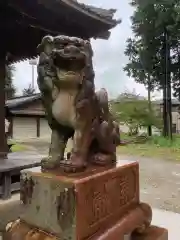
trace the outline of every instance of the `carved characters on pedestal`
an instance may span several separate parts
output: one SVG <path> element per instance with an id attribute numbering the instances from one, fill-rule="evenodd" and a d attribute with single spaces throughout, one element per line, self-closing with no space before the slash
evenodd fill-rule
<path id="1" fill-rule="evenodd" d="M 97 231 L 103 226 L 110 226 L 114 222 L 118 221 L 121 217 L 125 215 L 130 208 L 133 208 L 139 204 L 139 198 L 138 175 L 138 170 L 137 166 L 131 166 L 131 168 L 126 168 L 121 171 L 117 172 L 113 171 L 106 175 L 103 175 L 103 172 L 99 174 L 100 177 L 95 179 L 91 178 L 86 181 L 78 183 L 78 187 L 77 191 L 78 195 L 78 205 L 76 214 L 77 214 L 78 219 L 82 219 L 82 223 L 79 227 L 86 230 L 88 232 Z"/>

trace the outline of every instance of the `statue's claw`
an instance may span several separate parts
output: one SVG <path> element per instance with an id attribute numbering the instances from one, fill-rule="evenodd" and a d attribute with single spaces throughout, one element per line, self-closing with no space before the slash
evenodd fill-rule
<path id="1" fill-rule="evenodd" d="M 95 154 L 93 157 L 92 155 L 91 161 L 92 163 L 100 166 L 104 166 L 112 164 L 116 162 L 115 155 L 111 154 L 108 154 L 99 153 Z"/>
<path id="2" fill-rule="evenodd" d="M 72 173 L 81 172 L 85 170 L 86 166 L 87 165 L 80 165 L 82 164 L 76 165 L 78 164 L 73 163 L 70 161 L 61 161 L 60 166 L 60 167 L 64 172 L 68 173 Z"/>
<path id="3" fill-rule="evenodd" d="M 46 157 L 41 160 L 41 165 L 42 169 L 48 169 L 46 170 L 50 169 L 54 169 L 58 167 L 59 165 L 59 159 L 53 159 L 53 157 L 51 156 L 47 157 Z"/>
<path id="4" fill-rule="evenodd" d="M 62 168 L 64 172 L 71 173 L 79 172 L 84 171 L 87 165 L 83 158 L 82 157 L 77 155 L 74 153 L 72 153 L 69 159 L 65 161 L 61 161 L 60 164 L 59 163 L 61 170 Z"/>

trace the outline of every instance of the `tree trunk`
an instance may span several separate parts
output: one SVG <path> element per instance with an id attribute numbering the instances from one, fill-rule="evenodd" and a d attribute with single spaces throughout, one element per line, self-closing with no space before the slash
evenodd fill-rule
<path id="1" fill-rule="evenodd" d="M 151 83 L 150 74 L 148 74 L 148 109 L 150 114 L 152 110 L 151 101 Z M 148 136 L 152 136 L 152 127 L 150 124 L 148 127 Z"/>
<path id="2" fill-rule="evenodd" d="M 170 65 L 171 61 L 170 56 L 170 51 L 169 38 L 167 30 L 166 32 L 166 55 L 165 59 L 166 63 L 165 67 L 166 71 L 165 70 L 166 79 L 167 95 L 167 118 L 168 132 L 168 136 L 172 141 L 172 109 L 171 92 L 171 78 Z"/>
<path id="3" fill-rule="evenodd" d="M 164 62 L 163 66 L 164 65 L 163 67 L 164 71 L 162 84 L 163 94 L 163 136 L 166 137 L 168 136 L 168 129 L 167 108 L 167 84 L 166 67 L 166 36 L 167 38 L 166 33 L 166 28 L 164 31 L 164 36 L 163 53 L 164 59 L 163 64 Z"/>

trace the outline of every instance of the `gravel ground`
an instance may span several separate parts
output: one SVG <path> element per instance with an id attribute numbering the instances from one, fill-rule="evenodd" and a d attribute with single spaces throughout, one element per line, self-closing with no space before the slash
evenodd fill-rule
<path id="1" fill-rule="evenodd" d="M 140 167 L 140 181 L 141 197 L 141 201 L 149 203 L 152 207 L 180 213 L 180 200 L 179 202 L 180 196 L 180 163 L 176 162 L 163 160 L 159 159 L 154 159 L 142 157 L 126 156 L 119 156 L 119 159 L 128 160 L 138 160 Z M 48 148 L 48 143 L 44 141 L 45 142 L 39 142 L 31 143 L 31 149 L 33 149 L 42 155 L 47 154 Z"/>
<path id="2" fill-rule="evenodd" d="M 143 157 L 121 156 L 120 159 L 136 160 L 139 161 L 140 169 L 140 183 L 141 201 L 149 203 L 152 207 L 169 211 L 180 213 L 180 201 L 179 203 L 180 195 L 180 163 L 176 162 L 169 161 L 157 159 L 145 158 Z"/>

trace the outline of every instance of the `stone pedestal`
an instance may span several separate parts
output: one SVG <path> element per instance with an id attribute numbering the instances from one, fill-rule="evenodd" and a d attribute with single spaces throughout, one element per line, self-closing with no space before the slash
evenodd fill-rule
<path id="1" fill-rule="evenodd" d="M 100 167 L 96 168 L 92 167 L 82 173 L 71 174 L 55 173 L 42 173 L 40 168 L 36 168 L 23 171 L 21 177 L 21 199 L 25 210 L 23 215 L 15 222 L 7 227 L 7 239 L 13 239 L 18 236 L 22 239 L 36 239 L 83 240 L 95 240 L 99 239 L 104 240 L 128 240 L 133 239 L 150 240 L 167 240 L 167 233 L 164 229 L 156 228 L 149 228 L 152 216 L 151 208 L 146 204 L 139 203 L 139 168 L 137 162 L 120 161 L 120 163 L 109 168 Z"/>

